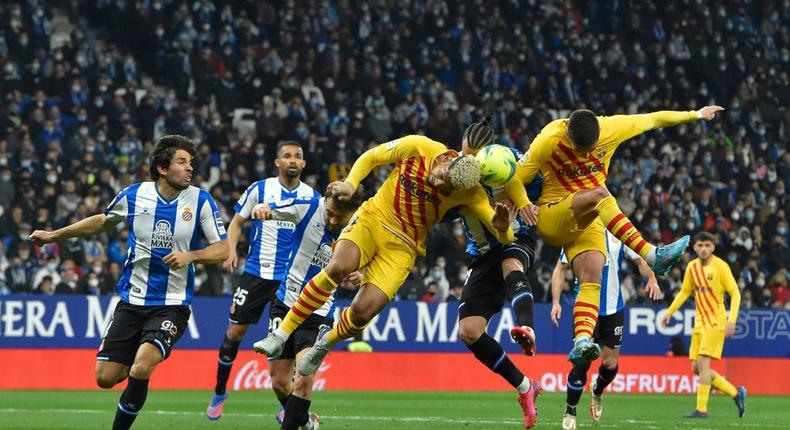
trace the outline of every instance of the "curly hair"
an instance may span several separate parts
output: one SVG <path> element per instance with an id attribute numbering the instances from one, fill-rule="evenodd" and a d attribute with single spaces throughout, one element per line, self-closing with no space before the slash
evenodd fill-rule
<path id="1" fill-rule="evenodd" d="M 472 188 L 479 182 L 481 175 L 481 168 L 479 163 L 475 157 L 460 155 L 451 161 L 447 171 L 450 185 L 455 190 L 466 190 Z"/>
<path id="2" fill-rule="evenodd" d="M 185 150 L 194 158 L 197 154 L 196 145 L 192 140 L 187 137 L 179 135 L 164 135 L 157 140 L 150 155 L 149 162 L 149 176 L 155 181 L 159 179 L 160 175 L 157 167 L 168 168 L 176 151 L 180 149 Z"/>

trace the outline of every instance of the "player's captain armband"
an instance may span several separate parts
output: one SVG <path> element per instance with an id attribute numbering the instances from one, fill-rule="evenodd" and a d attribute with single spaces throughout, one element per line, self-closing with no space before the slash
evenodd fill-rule
<path id="1" fill-rule="evenodd" d="M 389 142 L 385 143 L 385 146 L 387 150 L 391 150 L 397 146 L 400 142 L 400 139 L 396 139 Z"/>
<path id="2" fill-rule="evenodd" d="M 528 159 L 531 151 L 529 150 L 527 150 L 518 160 L 518 164 L 523 165 L 521 166 L 526 165 Z"/>
<path id="3" fill-rule="evenodd" d="M 223 221 L 221 216 L 220 211 L 215 211 L 214 214 L 216 224 L 218 232 L 222 235 L 226 234 L 226 232 Z"/>

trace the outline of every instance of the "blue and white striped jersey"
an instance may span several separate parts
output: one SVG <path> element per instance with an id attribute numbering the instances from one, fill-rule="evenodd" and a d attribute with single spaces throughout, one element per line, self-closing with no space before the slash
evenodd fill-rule
<path id="1" fill-rule="evenodd" d="M 621 285 L 621 270 L 625 257 L 632 261 L 637 261 L 641 257 L 608 232 L 609 231 L 605 231 L 607 251 L 606 262 L 603 269 L 602 276 L 602 282 L 599 309 L 599 316 L 605 316 L 612 315 L 624 309 L 624 303 Z M 563 248 L 560 255 L 560 262 L 567 264 L 567 259 Z M 578 292 L 578 281 L 574 280 L 574 290 L 577 295 Z"/>
<path id="2" fill-rule="evenodd" d="M 174 271 L 163 262 L 164 257 L 173 252 L 188 252 L 199 248 L 202 236 L 211 244 L 226 239 L 226 232 L 216 202 L 207 191 L 191 186 L 181 192 L 175 199 L 168 201 L 159 193 L 154 182 L 135 183 L 120 192 L 104 212 L 110 222 L 126 221 L 129 227 L 128 254 L 121 278 L 116 287 L 122 300 L 134 305 L 152 306 L 171 305 L 190 305 L 193 296 L 194 286 L 194 264 Z"/>
<path id="3" fill-rule="evenodd" d="M 277 298 L 287 306 L 292 307 L 297 300 L 304 286 L 329 263 L 333 255 L 333 245 L 341 231 L 330 232 L 326 227 L 325 198 L 313 198 L 311 199 L 292 199 L 270 204 L 273 219 L 293 222 L 295 226 L 291 249 L 291 260 L 287 268 L 287 276 L 282 282 L 276 294 Z M 333 315 L 335 293 L 320 309 L 314 312 L 322 316 Z"/>
<path id="4" fill-rule="evenodd" d="M 466 252 L 473 256 L 478 256 L 484 254 L 490 250 L 502 245 L 496 239 L 495 235 L 488 231 L 482 223 L 477 218 L 470 214 L 463 214 L 462 218 L 467 238 Z M 537 202 L 541 192 L 543 179 L 542 175 L 538 173 L 534 180 L 527 187 L 527 192 L 528 196 L 532 202 Z M 521 235 L 529 235 L 534 229 L 526 224 L 519 214 L 518 214 L 511 224 L 513 231 L 516 236 Z M 490 201 L 497 202 L 506 198 L 505 187 L 492 188 L 484 186 L 484 188 L 488 194 Z M 510 148 L 517 160 L 522 156 L 520 152 L 514 148 Z"/>
<path id="5" fill-rule="evenodd" d="M 284 279 L 290 255 L 291 241 L 295 226 L 293 222 L 287 221 L 270 221 L 252 220 L 252 232 L 250 236 L 250 246 L 245 267 L 245 272 L 264 279 L 280 281 Z M 235 212 L 246 219 L 250 219 L 253 207 L 257 204 L 267 204 L 293 198 L 298 199 L 308 199 L 320 197 L 319 193 L 314 190 L 308 185 L 302 182 L 294 189 L 289 189 L 283 186 L 278 177 L 271 177 L 264 180 L 258 181 L 249 186 L 234 206 Z"/>

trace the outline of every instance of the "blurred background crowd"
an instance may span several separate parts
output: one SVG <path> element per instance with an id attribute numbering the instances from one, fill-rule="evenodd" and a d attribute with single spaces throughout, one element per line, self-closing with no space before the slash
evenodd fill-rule
<path id="1" fill-rule="evenodd" d="M 147 154 L 154 140 L 166 133 L 186 134 L 199 144 L 193 184 L 209 189 L 229 222 L 234 202 L 251 182 L 276 174 L 273 162 L 278 142 L 287 139 L 302 143 L 307 163 L 302 178 L 318 189 L 345 176 L 356 157 L 371 146 L 410 133 L 423 134 L 458 149 L 464 127 L 487 114 L 492 116 L 499 143 L 527 151 L 532 138 L 548 122 L 582 106 L 604 114 L 696 109 L 706 104 L 722 104 L 727 110 L 716 120 L 647 133 L 622 145 L 612 163 L 607 186 L 646 237 L 658 243 L 706 229 L 718 238 L 717 254 L 731 265 L 747 307 L 788 307 L 790 254 L 787 213 L 790 182 L 790 25 L 790 0 L 709 2 L 701 0 L 599 1 L 595 0 L 503 1 L 412 0 L 332 1 L 23 0 L 0 3 L 0 210 L 0 293 L 112 294 L 125 258 L 127 233 L 123 230 L 35 249 L 25 239 L 33 229 L 54 229 L 101 211 L 122 187 L 147 178 Z M 458 299 L 466 272 L 465 238 L 460 224 L 444 224 L 431 233 L 427 258 L 419 260 L 400 293 L 400 299 L 438 301 Z M 537 299 L 547 301 L 551 275 L 559 250 L 539 244 L 539 266 L 530 274 Z M 215 266 L 200 269 L 195 283 L 198 295 L 230 294 L 236 281 Z M 628 303 L 648 303 L 642 280 L 628 266 L 623 283 Z M 680 286 L 685 262 L 660 281 L 668 300 Z M 372 193 L 388 171 L 381 168 L 365 184 Z M 246 253 L 246 235 L 238 246 Z"/>

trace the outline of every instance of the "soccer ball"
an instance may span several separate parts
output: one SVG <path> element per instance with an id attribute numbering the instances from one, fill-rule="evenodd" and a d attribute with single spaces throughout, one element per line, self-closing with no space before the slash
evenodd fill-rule
<path id="1" fill-rule="evenodd" d="M 516 168 L 516 159 L 511 149 L 502 145 L 492 144 L 479 151 L 475 156 L 481 167 L 481 178 L 480 182 L 484 185 L 492 188 L 504 186 L 514 175 Z"/>

